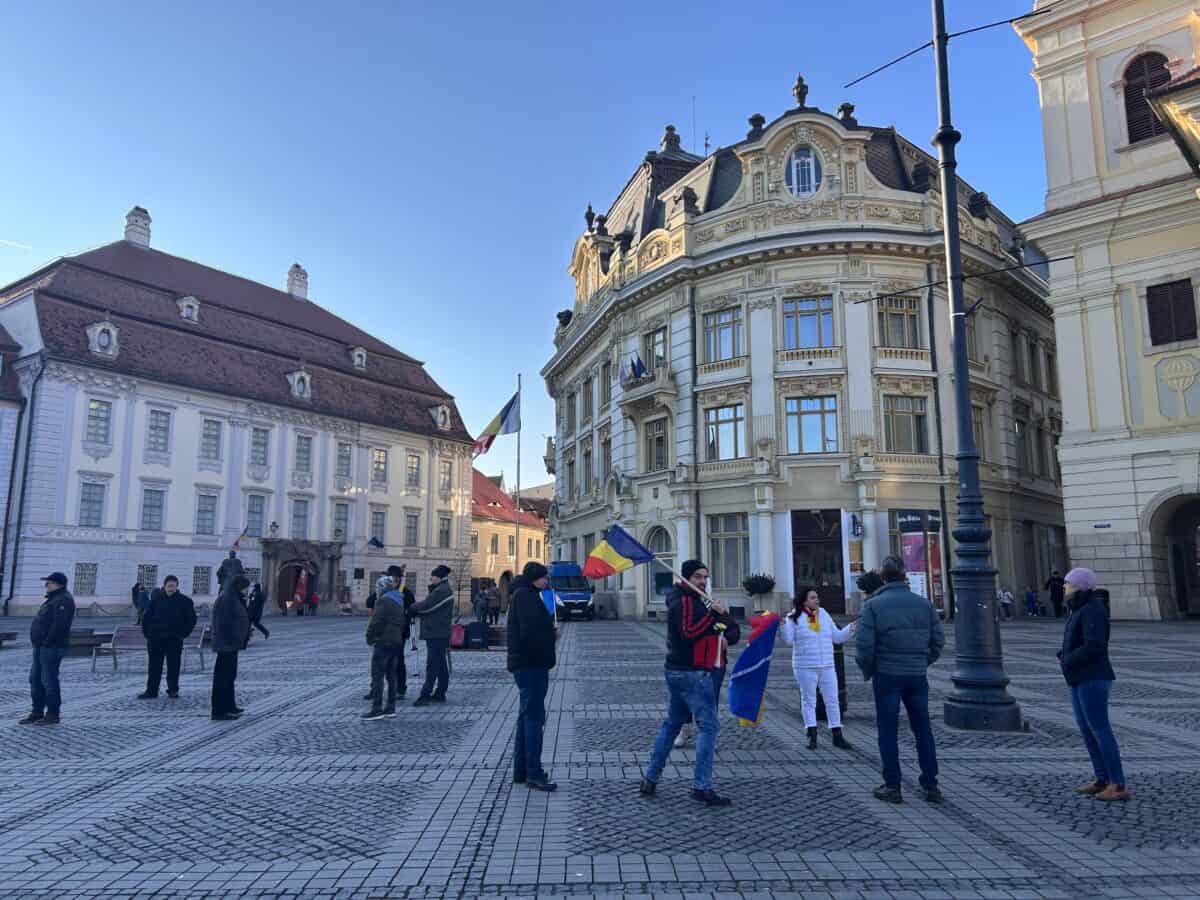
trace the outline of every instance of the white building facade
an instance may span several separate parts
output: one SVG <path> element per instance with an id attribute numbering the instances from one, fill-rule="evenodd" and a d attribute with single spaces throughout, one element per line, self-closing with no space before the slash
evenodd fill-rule
<path id="1" fill-rule="evenodd" d="M 1050 289 L 1064 390 L 1061 452 L 1067 532 L 1072 559 L 1095 569 L 1110 592 L 1114 617 L 1161 619 L 1200 614 L 1200 349 L 1197 308 L 1200 279 L 1200 76 L 1200 18 L 1195 3 L 1176 0 L 1068 0 L 1055 4 L 1038 0 L 1045 13 L 1018 25 L 1032 53 L 1042 106 L 1048 187 L 1045 212 L 1021 226 L 1052 257 L 1067 257 L 1050 267 Z"/>
<path id="2" fill-rule="evenodd" d="M 905 556 L 917 587 L 943 609 L 949 602 L 947 541 L 954 511 L 955 441 L 946 293 L 924 285 L 941 279 L 940 211 L 932 158 L 888 129 L 861 127 L 847 104 L 836 117 L 806 105 L 807 88 L 798 78 L 796 107 L 770 123 L 756 114 L 745 141 L 703 158 L 682 151 L 671 127 L 604 217 L 589 213 L 569 266 L 577 286 L 574 309 L 560 313 L 555 354 L 542 371 L 558 410 L 558 432 L 548 455 L 557 479 L 552 524 L 556 558 L 582 560 L 610 524 L 619 523 L 662 560 L 605 581 L 606 599 L 625 615 L 660 615 L 672 568 L 695 556 L 709 564 L 716 594 L 739 607 L 748 603 L 740 582 L 751 573 L 769 573 L 777 582 L 768 604 L 782 609 L 801 586 L 816 585 L 833 611 L 858 605 L 855 576 L 891 552 Z M 1052 327 L 1039 268 L 984 275 L 1037 256 L 1000 212 L 964 182 L 963 236 L 969 301 L 977 304 L 969 336 L 974 422 L 1000 580 L 1016 589 L 1066 565 L 1053 445 L 1060 421 Z"/>
<path id="3" fill-rule="evenodd" d="M 235 542 L 248 573 L 268 590 L 270 607 L 293 596 L 300 570 L 306 570 L 307 589 L 332 608 L 344 589 L 361 602 L 375 575 L 393 563 L 406 564 L 416 584 L 441 562 L 469 579 L 470 441 L 451 399 L 416 362 L 308 301 L 306 272 L 294 265 L 286 293 L 149 248 L 149 215 L 135 207 L 127 221 L 126 240 L 61 260 L 0 291 L 0 322 L 16 345 L 11 366 L 19 382 L 18 398 L 0 413 L 0 438 L 10 483 L 5 530 L 3 595 L 9 614 L 31 614 L 42 598 L 41 577 L 53 570 L 65 571 L 79 607 L 105 613 L 127 610 L 134 582 L 155 585 L 172 573 L 199 604 L 216 599 L 216 570 Z"/>

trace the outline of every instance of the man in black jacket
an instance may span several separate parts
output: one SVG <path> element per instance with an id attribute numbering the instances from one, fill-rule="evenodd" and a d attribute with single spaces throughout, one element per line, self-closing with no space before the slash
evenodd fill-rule
<path id="1" fill-rule="evenodd" d="M 158 697 L 164 658 L 167 665 L 167 690 L 169 698 L 176 699 L 179 693 L 179 679 L 184 640 L 191 634 L 197 619 L 192 599 L 180 592 L 178 578 L 168 574 L 161 588 L 152 592 L 150 602 L 142 619 L 142 630 L 147 640 L 148 660 L 148 677 L 146 690 L 138 695 L 139 699 L 151 699 Z"/>
<path id="2" fill-rule="evenodd" d="M 250 584 L 244 575 L 238 574 L 230 577 L 214 604 L 211 617 L 212 639 L 212 649 L 216 656 L 213 670 L 211 718 L 217 721 L 229 721 L 239 717 L 243 711 L 236 703 L 235 684 L 238 666 L 238 654 L 247 645 L 251 626 L 248 612 L 242 596 Z"/>
<path id="3" fill-rule="evenodd" d="M 29 715 L 20 720 L 20 724 L 52 725 L 60 722 L 61 699 L 59 668 L 69 648 L 71 626 L 75 611 L 74 599 L 67 589 L 67 578 L 62 572 L 54 572 L 42 579 L 46 584 L 46 598 L 31 624 L 30 635 L 33 650 L 30 679 L 32 707 Z"/>
<path id="4" fill-rule="evenodd" d="M 514 582 L 507 625 L 507 668 L 513 675 L 519 691 L 520 699 L 514 746 L 514 784 L 526 783 L 532 789 L 549 792 L 556 790 L 557 785 L 550 780 L 542 765 L 541 756 L 549 672 L 556 664 L 554 620 L 542 599 L 541 592 L 548 585 L 548 569 L 539 563 L 531 561 L 524 566 L 522 576 Z"/>

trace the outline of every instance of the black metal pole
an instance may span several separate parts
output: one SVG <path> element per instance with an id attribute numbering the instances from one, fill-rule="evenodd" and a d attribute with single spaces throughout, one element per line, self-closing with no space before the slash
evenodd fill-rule
<path id="1" fill-rule="evenodd" d="M 1008 680 L 1003 667 L 999 627 L 995 614 L 995 571 L 990 562 L 990 531 L 985 525 L 978 467 L 979 458 L 972 427 L 959 227 L 955 146 L 962 136 L 951 124 L 948 60 L 948 36 L 945 24 L 944 0 L 932 0 L 935 59 L 938 94 L 939 130 L 934 138 L 939 154 L 945 252 L 951 307 L 951 331 L 958 443 L 958 522 L 953 534 L 957 544 L 953 573 L 959 614 L 955 618 L 956 657 L 952 691 L 943 706 L 946 725 L 971 730 L 1019 730 L 1022 719 L 1019 706 L 1006 690 Z"/>

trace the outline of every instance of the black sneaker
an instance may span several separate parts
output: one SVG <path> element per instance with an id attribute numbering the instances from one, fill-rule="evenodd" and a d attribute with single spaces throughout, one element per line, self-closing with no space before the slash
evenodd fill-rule
<path id="1" fill-rule="evenodd" d="M 61 720 L 58 714 L 48 713 L 40 719 L 34 724 L 41 725 L 54 725 L 59 724 Z"/>
<path id="2" fill-rule="evenodd" d="M 527 785 L 530 789 L 549 793 L 557 790 L 557 784 L 543 777 L 539 779 L 527 779 Z"/>
<path id="3" fill-rule="evenodd" d="M 692 798 L 710 807 L 723 807 L 731 805 L 732 801 L 730 798 L 721 796 L 711 789 L 704 790 L 692 789 L 691 794 Z"/>
<path id="4" fill-rule="evenodd" d="M 226 713 L 222 714 L 215 714 L 211 716 L 211 721 L 236 721 L 239 717 L 238 715 L 231 713 Z"/>
<path id="5" fill-rule="evenodd" d="M 940 789 L 935 787 L 930 789 L 922 789 L 922 795 L 924 800 L 929 803 L 939 805 L 945 803 L 944 796 Z"/>
<path id="6" fill-rule="evenodd" d="M 903 796 L 899 787 L 891 787 L 885 784 L 874 789 L 873 794 L 876 798 L 882 801 L 895 804 L 899 804 L 903 802 Z"/>
<path id="7" fill-rule="evenodd" d="M 380 708 L 376 708 L 369 711 L 360 717 L 364 720 L 379 720 L 385 718 L 385 714 L 384 710 Z"/>
<path id="8" fill-rule="evenodd" d="M 138 694 L 136 699 L 156 699 L 159 695 L 156 693 L 152 693 L 148 691 Z"/>
<path id="9" fill-rule="evenodd" d="M 233 711 L 236 715 L 241 716 L 246 711 L 242 708 L 235 705 Z"/>
<path id="10" fill-rule="evenodd" d="M 25 725 L 29 725 L 36 724 L 43 718 L 43 714 L 31 713 L 18 721 L 18 724 Z"/>
<path id="11" fill-rule="evenodd" d="M 639 786 L 639 793 L 644 796 L 654 796 L 656 791 L 656 783 L 645 778 L 643 778 Z"/>
<path id="12" fill-rule="evenodd" d="M 835 748 L 846 750 L 852 750 L 853 746 L 847 741 L 843 735 L 841 728 L 831 729 L 832 739 L 832 743 Z"/>
<path id="13" fill-rule="evenodd" d="M 396 708 L 394 704 L 390 704 L 384 707 L 383 713 L 385 717 L 393 718 L 396 717 Z"/>

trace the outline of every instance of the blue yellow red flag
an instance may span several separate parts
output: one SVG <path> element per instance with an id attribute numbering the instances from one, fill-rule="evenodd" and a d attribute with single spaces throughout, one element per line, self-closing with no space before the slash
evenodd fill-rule
<path id="1" fill-rule="evenodd" d="M 739 719 L 739 724 L 743 726 L 753 726 L 760 723 L 765 705 L 767 679 L 776 637 L 780 624 L 780 617 L 773 612 L 750 617 L 752 632 L 746 647 L 736 661 L 730 676 L 729 703 L 730 712 Z"/>
<path id="2" fill-rule="evenodd" d="M 654 554 L 642 545 L 618 525 L 613 525 L 605 532 L 601 541 L 591 552 L 585 562 L 582 573 L 585 577 L 596 579 L 606 577 L 654 559 Z"/>

